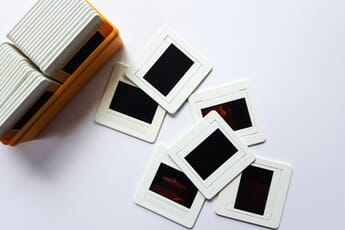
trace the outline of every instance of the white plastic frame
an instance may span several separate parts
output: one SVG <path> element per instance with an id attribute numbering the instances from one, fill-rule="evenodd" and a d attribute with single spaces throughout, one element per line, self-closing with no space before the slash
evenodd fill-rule
<path id="1" fill-rule="evenodd" d="M 292 169 L 288 166 L 283 164 L 262 159 L 257 159 L 252 165 L 257 167 L 262 168 L 273 171 L 273 175 L 266 205 L 264 215 L 260 215 L 253 213 L 237 209 L 234 208 L 235 203 L 239 186 L 241 179 L 241 175 L 231 182 L 218 196 L 216 212 L 219 215 L 243 221 L 255 224 L 274 229 L 279 227 L 284 206 L 292 173 Z"/>
<path id="2" fill-rule="evenodd" d="M 189 103 L 191 107 L 193 116 L 196 122 L 197 121 L 201 120 L 203 116 L 202 113 L 202 109 L 222 104 L 243 98 L 245 99 L 252 124 L 252 126 L 250 127 L 238 130 L 235 131 L 248 146 L 250 146 L 262 143 L 266 141 L 266 139 L 261 127 L 254 104 L 252 101 L 251 92 L 251 88 L 248 80 L 242 80 L 237 82 L 223 86 L 193 94 L 189 99 Z"/>
<path id="3" fill-rule="evenodd" d="M 139 87 L 149 95 L 168 112 L 172 114 L 176 112 L 208 74 L 211 72 L 212 68 L 198 53 L 193 50 L 168 27 L 162 27 L 159 31 L 149 43 L 146 47 L 141 55 L 134 64 L 133 66 L 128 69 L 127 74 L 128 78 L 132 80 Z M 147 81 L 144 78 L 145 75 L 158 60 L 171 44 L 173 44 L 189 58 L 195 62 L 174 87 L 166 97 L 162 94 Z"/>
<path id="4" fill-rule="evenodd" d="M 200 192 L 197 192 L 196 196 L 194 200 L 190 209 L 189 209 L 162 196 L 154 192 L 150 191 L 150 187 L 153 181 L 161 163 L 165 164 L 180 171 L 181 171 L 176 165 L 170 158 L 167 154 L 167 147 L 161 144 L 158 148 L 153 160 L 150 165 L 140 186 L 137 192 L 135 199 L 135 203 L 158 214 L 167 218 L 188 228 L 192 228 L 195 223 L 198 216 L 204 203 L 205 199 Z"/>
<path id="5" fill-rule="evenodd" d="M 125 65 L 117 63 L 114 68 L 106 89 L 95 118 L 96 122 L 107 127 L 120 131 L 124 133 L 143 140 L 151 143 L 155 142 L 166 114 L 166 111 L 162 109 L 158 104 L 158 106 L 151 124 L 145 122 L 122 113 L 110 109 L 110 105 L 116 91 L 119 81 L 123 82 L 129 85 L 136 86 L 125 77 L 125 73 L 127 68 Z M 126 101 L 126 98 L 122 99 Z"/>
<path id="6" fill-rule="evenodd" d="M 207 199 L 211 199 L 227 185 L 232 180 L 238 175 L 249 165 L 255 160 L 255 156 L 251 153 L 248 148 L 239 138 L 220 116 L 217 112 L 212 111 L 204 118 L 186 135 L 176 144 L 170 149 L 168 153 L 176 163 L 194 184 Z M 187 156 L 199 145 L 217 129 L 219 129 L 238 150 L 234 155 L 225 162 L 204 181 L 200 176 L 186 160 L 185 157 Z"/>

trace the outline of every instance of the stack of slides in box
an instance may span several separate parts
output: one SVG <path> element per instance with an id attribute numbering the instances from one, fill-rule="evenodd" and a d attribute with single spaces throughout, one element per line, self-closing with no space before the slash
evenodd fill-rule
<path id="1" fill-rule="evenodd" d="M 39 0 L 7 35 L 13 45 L 5 43 L 1 45 L 0 70 L 0 89 L 1 95 L 0 112 L 0 140 L 5 144 L 14 145 L 34 139 L 62 108 L 122 45 L 118 30 L 86 0 L 63 0 L 59 1 Z"/>
<path id="2" fill-rule="evenodd" d="M 58 1 L 40 0 L 36 4 L 9 33 L 8 37 L 15 45 L 19 49 L 33 62 L 38 66 L 43 73 L 61 82 L 65 81 L 74 70 L 73 65 L 71 62 L 74 55 L 95 35 L 102 23 L 102 19 L 92 7 L 83 0 L 62 0 Z M 99 41 L 103 40 L 99 34 Z"/>
<path id="3" fill-rule="evenodd" d="M 5 43 L 0 46 L 0 60 L 4 60 L 0 64 L 0 84 L 2 89 L 0 93 L 0 136 L 4 136 L 9 129 L 20 129 L 25 122 L 26 118 L 25 114 L 33 107 L 35 103 L 39 103 L 43 100 L 48 99 L 58 88 L 60 84 L 46 77 L 33 66 L 16 48 L 9 44 Z"/>

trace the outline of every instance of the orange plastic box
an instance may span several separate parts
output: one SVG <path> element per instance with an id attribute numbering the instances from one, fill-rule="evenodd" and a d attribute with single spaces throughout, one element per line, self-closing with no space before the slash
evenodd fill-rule
<path id="1" fill-rule="evenodd" d="M 86 0 L 85 1 L 95 9 L 102 18 L 104 24 L 101 27 L 98 32 L 105 38 L 101 44 L 96 48 L 78 68 L 61 86 L 38 111 L 30 119 L 20 130 L 11 130 L 3 137 L 0 140 L 3 144 L 13 146 L 35 139 L 41 132 L 57 114 L 81 89 L 103 66 L 123 45 L 118 29 L 113 25 L 96 9 Z"/>

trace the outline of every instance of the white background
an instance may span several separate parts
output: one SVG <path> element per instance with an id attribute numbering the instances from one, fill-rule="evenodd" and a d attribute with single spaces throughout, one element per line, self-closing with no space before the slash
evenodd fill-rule
<path id="1" fill-rule="evenodd" d="M 0 146 L 0 230 L 62 230 L 166 229 L 177 229 L 181 227 L 134 204 L 133 196 L 158 143 L 172 144 L 192 126 L 193 122 L 190 109 L 187 104 L 174 116 L 167 116 L 156 144 L 152 145 L 95 124 L 93 120 L 113 64 L 118 60 L 129 64 L 153 33 L 163 24 L 171 25 L 180 35 L 208 58 L 214 66 L 214 70 L 200 88 L 217 86 L 237 79 L 244 74 L 249 76 L 255 90 L 254 97 L 268 139 L 265 144 L 251 148 L 257 155 L 291 164 L 294 172 L 281 224 L 280 230 L 333 229 L 344 229 L 345 183 L 344 175 L 345 109 L 344 97 L 345 77 L 345 0 L 229 0 L 225 1 L 177 0 L 172 1 L 146 0 L 139 1 L 129 0 L 92 0 L 94 4 L 121 30 L 125 45 L 121 53 L 114 57 L 64 110 L 57 117 L 45 131 L 40 139 L 14 148 Z M 247 230 L 262 229 L 256 226 L 216 216 L 214 212 L 215 201 L 205 203 L 194 229 L 226 229 Z M 1 0 L 0 29 L 0 40 L 5 41 L 5 35 L 32 5 L 34 1 L 13 0 L 7 1 Z"/>

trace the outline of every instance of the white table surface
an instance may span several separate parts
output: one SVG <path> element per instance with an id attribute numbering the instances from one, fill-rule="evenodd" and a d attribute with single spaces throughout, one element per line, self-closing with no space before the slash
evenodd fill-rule
<path id="1" fill-rule="evenodd" d="M 106 15 L 121 31 L 125 46 L 121 53 L 114 57 L 58 116 L 44 132 L 40 139 L 14 148 L 0 145 L 0 230 L 60 230 L 171 229 L 183 229 L 178 225 L 133 204 L 133 196 L 158 143 L 172 144 L 193 125 L 191 111 L 187 104 L 174 116 L 167 116 L 156 144 L 152 145 L 95 124 L 93 120 L 113 65 L 118 60 L 129 64 L 154 32 L 163 24 L 169 24 L 186 40 L 208 57 L 215 69 L 201 86 L 202 89 L 233 81 L 246 74 L 253 84 L 255 99 L 268 140 L 265 144 L 250 148 L 259 156 L 288 163 L 293 166 L 294 172 L 281 224 L 280 230 L 333 229 L 344 229 L 345 183 L 344 175 L 345 109 L 344 95 L 345 73 L 345 1 L 337 0 L 269 0 L 211 1 L 183 0 L 165 1 L 151 0 L 137 1 L 131 0 L 121 1 L 93 0 L 94 5 Z M 215 200 L 205 203 L 194 229 L 226 229 L 247 230 L 262 229 L 256 226 L 216 216 L 214 212 Z M 7 1 L 1 0 L 0 29 L 0 40 L 5 41 L 5 35 L 17 21 L 32 5 L 34 1 L 13 0 Z"/>

